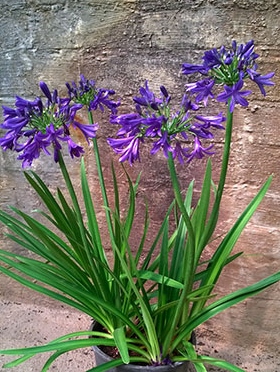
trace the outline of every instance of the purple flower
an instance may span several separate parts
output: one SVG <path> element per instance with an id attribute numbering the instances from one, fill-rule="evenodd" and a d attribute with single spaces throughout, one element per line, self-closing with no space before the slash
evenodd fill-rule
<path id="1" fill-rule="evenodd" d="M 262 94 L 266 95 L 264 85 L 275 85 L 270 79 L 274 76 L 273 72 L 263 75 L 257 72 L 258 66 L 256 62 L 259 55 L 254 52 L 254 42 L 252 39 L 244 45 L 242 44 L 238 45 L 234 39 L 230 50 L 223 46 L 219 49 L 214 48 L 205 52 L 202 58 L 204 64 L 200 65 L 194 65 L 186 63 L 182 65 L 182 73 L 185 74 L 199 73 L 208 77 L 199 81 L 190 83 L 186 85 L 187 91 L 195 96 L 195 101 L 207 103 L 208 98 L 214 98 L 214 90 L 215 86 L 223 86 L 225 91 L 216 97 L 218 101 L 227 101 L 229 97 L 232 97 L 231 102 L 231 111 L 237 103 L 247 107 L 248 103 L 243 97 L 249 94 L 248 91 L 240 92 L 240 81 L 249 78 L 257 84 Z"/>
<path id="2" fill-rule="evenodd" d="M 128 161 L 131 166 L 136 160 L 140 160 L 139 148 L 140 142 L 143 142 L 143 139 L 139 137 L 135 136 L 129 136 L 131 137 L 118 138 L 116 139 L 112 138 L 108 138 L 107 141 L 108 143 L 117 154 L 122 155 L 119 159 L 120 162 Z"/>
<path id="3" fill-rule="evenodd" d="M 271 72 L 265 75 L 263 75 L 259 74 L 252 70 L 249 70 L 248 72 L 250 76 L 250 77 L 258 86 L 261 92 L 264 96 L 266 96 L 266 92 L 264 88 L 264 85 L 271 86 L 275 85 L 275 83 L 269 80 L 276 74 L 273 72 Z"/>
<path id="4" fill-rule="evenodd" d="M 164 124 L 166 124 L 167 120 L 163 115 L 157 117 L 154 115 L 150 116 L 152 117 L 148 117 L 144 119 L 142 119 L 142 123 L 145 128 L 146 126 L 145 132 L 145 136 L 148 137 L 152 137 L 161 136 L 162 132 L 162 127 L 163 129 Z"/>
<path id="5" fill-rule="evenodd" d="M 186 112 L 191 111 L 195 111 L 199 110 L 199 106 L 191 101 L 189 98 L 190 97 L 186 94 L 184 94 L 183 97 L 181 104 L 181 108 Z"/>
<path id="6" fill-rule="evenodd" d="M 224 126 L 220 123 L 222 123 L 227 120 L 226 119 L 221 112 L 218 115 L 214 116 L 208 116 L 196 115 L 195 118 L 196 119 L 203 123 L 204 124 L 202 124 L 205 129 L 207 129 L 211 127 L 213 127 L 217 129 L 224 129 Z"/>
<path id="7" fill-rule="evenodd" d="M 172 153 L 174 159 L 177 158 L 180 164 L 184 164 L 184 162 L 186 158 L 189 159 L 189 148 L 183 148 L 181 142 L 177 141 L 176 142 L 176 143 Z"/>
<path id="8" fill-rule="evenodd" d="M 182 66 L 182 73 L 187 75 L 188 74 L 199 73 L 203 74 L 203 75 L 208 73 L 208 68 L 206 66 L 202 65 L 195 65 L 187 63 L 184 63 Z"/>
<path id="9" fill-rule="evenodd" d="M 69 136 L 68 142 L 67 140 L 68 146 L 68 150 L 71 157 L 71 158 L 76 157 L 80 157 L 84 152 L 83 147 L 80 146 L 74 142 L 73 142 L 71 138 Z"/>
<path id="10" fill-rule="evenodd" d="M 146 138 L 152 143 L 151 154 L 153 155 L 161 150 L 166 158 L 171 152 L 174 159 L 176 157 L 181 164 L 186 159 L 192 159 L 199 156 L 195 152 L 191 156 L 189 148 L 180 144 L 186 141 L 191 142 L 194 137 L 205 139 L 213 138 L 212 129 L 224 129 L 221 123 L 226 120 L 221 114 L 214 116 L 206 116 L 198 115 L 199 106 L 191 101 L 186 93 L 184 95 L 179 110 L 172 110 L 171 103 L 171 97 L 164 86 L 160 87 L 161 98 L 159 98 L 150 90 L 146 81 L 143 87 L 140 88 L 141 97 L 134 98 L 135 108 L 135 112 L 111 117 L 111 123 L 116 124 L 121 126 L 117 133 L 117 139 L 109 138 L 108 143 L 117 154 L 121 155 L 119 160 L 122 162 L 128 160 L 130 164 L 139 159 L 140 145 Z M 201 148 L 200 155 L 205 154 L 211 155 L 210 148 Z"/>
<path id="11" fill-rule="evenodd" d="M 33 101 L 28 101 L 21 97 L 16 96 L 15 103 L 15 108 L 3 107 L 4 121 L 0 127 L 6 131 L 5 135 L 0 139 L 0 146 L 5 150 L 12 150 L 19 153 L 18 159 L 22 161 L 22 167 L 30 166 L 34 159 L 38 158 L 42 151 L 47 155 L 51 154 L 50 148 L 54 149 L 53 150 L 54 161 L 58 161 L 58 154 L 62 147 L 62 142 L 68 142 L 68 146 L 70 157 L 79 156 L 83 151 L 81 147 L 70 141 L 70 129 L 71 125 L 78 128 L 83 134 L 87 140 L 95 136 L 97 125 L 90 126 L 81 124 L 75 121 L 75 116 L 77 112 L 83 106 L 80 104 L 71 104 L 69 98 L 64 99 L 59 97 L 56 89 L 51 93 L 46 83 L 40 82 L 39 86 L 46 98 L 46 103 L 44 104 L 41 98 L 37 98 Z"/>
<path id="12" fill-rule="evenodd" d="M 194 83 L 185 84 L 187 88 L 186 91 L 196 95 L 195 101 L 198 103 L 203 101 L 203 102 L 206 107 L 208 100 L 208 98 L 214 98 L 214 94 L 213 94 L 212 90 L 215 84 L 215 80 L 213 79 L 205 79 Z"/>
<path id="13" fill-rule="evenodd" d="M 97 88 L 94 80 L 87 80 L 81 73 L 80 78 L 79 86 L 77 86 L 75 82 L 70 83 L 66 83 L 66 85 L 70 99 L 87 107 L 88 111 L 100 109 L 103 113 L 105 107 L 107 107 L 113 114 L 117 114 L 117 109 L 121 102 L 116 102 L 110 99 L 110 96 L 114 96 L 115 92 L 114 90 L 103 89 Z"/>
<path id="14" fill-rule="evenodd" d="M 158 110 L 159 105 L 163 103 L 163 100 L 155 97 L 154 93 L 149 89 L 148 85 L 148 81 L 146 80 L 144 84 L 144 87 L 140 87 L 139 92 L 141 95 L 141 97 L 135 97 L 133 98 L 134 102 L 140 106 L 149 107 L 153 109 L 154 110 Z M 168 94 L 165 88 L 163 87 L 164 92 L 168 95 Z"/>
<path id="15" fill-rule="evenodd" d="M 99 127 L 97 123 L 93 124 L 82 124 L 76 121 L 73 121 L 73 126 L 79 129 L 82 133 L 86 139 L 89 144 L 89 139 L 96 137 L 96 133 Z"/>
<path id="16" fill-rule="evenodd" d="M 14 148 L 15 148 L 17 141 L 17 137 L 14 132 L 15 131 L 8 131 L 4 137 L 0 138 L 0 145 L 3 149 L 5 151 L 9 149 L 10 150 L 12 150 Z"/>
<path id="17" fill-rule="evenodd" d="M 159 140 L 154 143 L 152 148 L 151 150 L 151 154 L 153 155 L 161 149 L 162 149 L 164 154 L 167 159 L 168 157 L 168 153 L 173 151 L 172 147 L 170 145 L 170 139 L 167 132 L 165 130 L 159 138 Z"/>
<path id="18" fill-rule="evenodd" d="M 203 64 L 204 68 L 207 68 L 209 72 L 209 70 L 215 67 L 219 67 L 223 62 L 223 57 L 225 52 L 224 47 L 222 47 L 220 52 L 218 52 L 216 48 L 213 49 L 205 52 L 203 57 L 202 58 L 204 62 Z"/>
<path id="19" fill-rule="evenodd" d="M 21 147 L 19 152 L 21 152 L 17 159 L 22 161 L 22 167 L 24 168 L 32 165 L 33 160 L 39 158 L 40 154 L 42 150 L 46 153 L 44 154 L 50 155 L 50 153 L 47 148 L 49 147 L 51 143 L 49 139 L 47 134 L 44 134 L 40 132 L 37 132 L 34 136 L 33 138 L 29 138 L 29 140 L 23 145 Z M 56 154 L 58 150 L 57 146 L 61 146 L 58 142 L 55 150 L 55 154 Z"/>
<path id="20" fill-rule="evenodd" d="M 193 151 L 190 154 L 188 158 L 188 162 L 192 161 L 194 158 L 200 159 L 207 155 L 207 156 L 215 154 L 214 153 L 214 151 L 209 151 L 212 149 L 213 145 L 213 144 L 206 148 L 202 146 L 201 142 L 198 137 L 195 137 L 194 142 L 194 147 Z"/>
<path id="21" fill-rule="evenodd" d="M 42 81 L 39 84 L 40 88 L 51 104 L 53 101 L 53 99 L 49 89 L 46 83 Z"/>
<path id="22" fill-rule="evenodd" d="M 110 121 L 112 124 L 116 124 L 121 125 L 121 128 L 116 135 L 121 136 L 128 134 L 133 135 L 140 133 L 140 129 L 143 121 L 145 119 L 138 113 L 131 113 L 127 114 L 123 114 L 118 116 L 111 116 Z"/>
<path id="23" fill-rule="evenodd" d="M 247 90 L 241 92 L 244 83 L 242 79 L 240 79 L 237 83 L 232 86 L 229 86 L 225 85 L 224 88 L 224 92 L 219 94 L 216 99 L 220 102 L 230 102 L 230 112 L 233 112 L 236 103 L 246 107 L 248 106 L 248 101 L 243 97 L 251 94 L 251 91 Z"/>
<path id="24" fill-rule="evenodd" d="M 115 102 L 109 99 L 109 95 L 110 96 L 115 94 L 115 91 L 112 90 L 100 89 L 99 90 L 92 101 L 90 102 L 89 109 L 93 110 L 97 110 L 99 108 L 103 113 L 104 111 L 104 106 L 105 106 L 113 113 L 111 114 L 115 114 L 117 113 L 117 109 L 120 104 L 120 102 Z"/>

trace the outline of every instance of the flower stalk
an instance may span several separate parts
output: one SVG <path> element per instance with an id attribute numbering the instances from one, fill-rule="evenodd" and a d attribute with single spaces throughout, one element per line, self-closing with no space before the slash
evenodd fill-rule
<path id="1" fill-rule="evenodd" d="M 225 138 L 223 150 L 222 162 L 219 180 L 212 211 L 210 215 L 209 220 L 205 228 L 205 231 L 203 235 L 198 248 L 199 256 L 204 248 L 207 244 L 211 238 L 216 226 L 218 220 L 219 214 L 220 205 L 224 189 L 227 173 L 230 154 L 231 141 L 232 135 L 233 113 L 230 109 L 230 98 L 227 107 L 227 112 L 226 123 Z"/>

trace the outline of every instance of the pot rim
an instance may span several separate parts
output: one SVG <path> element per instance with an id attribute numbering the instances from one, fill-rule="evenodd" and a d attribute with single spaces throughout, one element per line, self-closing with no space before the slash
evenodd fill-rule
<path id="1" fill-rule="evenodd" d="M 184 365 L 184 364 L 189 365 L 189 361 L 185 361 L 181 362 L 175 362 L 171 364 L 156 366 L 148 365 L 150 364 L 144 365 L 140 365 L 132 363 L 130 364 L 125 364 L 121 365 L 122 368 L 127 370 L 130 371 L 131 366 L 137 367 L 137 370 L 141 370 L 145 371 L 149 368 L 151 371 L 162 372 L 166 372 L 171 368 L 175 368 Z M 104 352 L 99 346 L 95 345 L 93 347 L 92 345 L 92 350 L 96 353 L 98 353 L 103 359 L 104 357 L 104 362 L 108 362 L 114 360 L 114 358 L 113 358 Z M 101 325 L 96 321 L 94 319 L 90 327 L 90 331 L 94 329 L 95 325 Z"/>

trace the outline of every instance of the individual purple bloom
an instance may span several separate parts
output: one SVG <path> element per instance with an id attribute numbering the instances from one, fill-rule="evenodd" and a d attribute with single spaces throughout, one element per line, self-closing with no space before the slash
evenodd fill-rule
<path id="1" fill-rule="evenodd" d="M 160 90 L 165 98 L 169 99 L 170 101 L 170 97 L 168 93 L 166 88 L 164 86 L 160 86 Z"/>
<path id="2" fill-rule="evenodd" d="M 201 139 L 210 139 L 214 138 L 214 136 L 212 132 L 202 124 L 200 123 L 196 122 L 194 123 L 193 123 L 189 129 L 189 133 L 190 132 L 196 136 Z"/>
<path id="3" fill-rule="evenodd" d="M 180 164 L 184 164 L 184 162 L 187 157 L 188 160 L 189 156 L 189 148 L 183 148 L 181 142 L 177 140 L 174 148 L 172 152 L 173 157 L 174 159 L 177 158 Z"/>
<path id="4" fill-rule="evenodd" d="M 57 130 L 55 127 L 53 123 L 52 123 L 46 128 L 46 132 L 45 135 L 44 135 L 39 132 L 39 135 L 45 136 L 46 141 L 47 141 L 55 147 L 60 150 L 61 148 L 60 140 L 61 141 L 67 141 L 68 139 L 68 128 L 60 127 Z"/>
<path id="5" fill-rule="evenodd" d="M 225 55 L 224 59 L 224 63 L 227 65 L 231 65 L 231 64 L 233 61 L 233 55 L 231 53 L 227 53 L 229 54 Z"/>
<path id="6" fill-rule="evenodd" d="M 52 96 L 50 91 L 46 83 L 42 81 L 39 84 L 40 88 L 50 103 L 52 103 Z"/>
<path id="7" fill-rule="evenodd" d="M 135 135 L 139 133 L 140 131 L 141 125 L 144 119 L 139 113 L 132 113 L 128 114 L 124 114 L 117 116 L 113 115 L 112 117 L 111 115 L 110 122 L 113 124 L 117 124 L 122 126 L 122 128 L 118 131 L 117 135 L 120 136 L 127 135 L 125 134 L 130 133 L 130 135 Z"/>
<path id="8" fill-rule="evenodd" d="M 140 162 L 140 157 L 139 148 L 140 142 L 143 142 L 143 139 L 139 137 L 131 136 L 129 137 L 113 139 L 115 138 L 108 138 L 107 141 L 110 146 L 111 146 L 115 153 L 120 154 L 119 162 L 121 162 L 128 161 L 131 166 L 135 162 L 133 161 L 139 160 Z"/>
<path id="9" fill-rule="evenodd" d="M 214 135 L 211 130 L 213 128 L 223 130 L 225 129 L 222 123 L 227 120 L 226 119 L 222 114 L 221 112 L 220 114 L 219 114 L 215 116 L 209 116 L 195 115 L 193 122 L 193 123 L 189 129 L 189 131 L 199 138 L 202 139 L 210 139 L 214 138 Z"/>
<path id="10" fill-rule="evenodd" d="M 64 114 L 67 119 L 67 120 L 71 121 L 71 122 L 75 120 L 75 116 L 76 116 L 78 110 L 79 110 L 84 106 L 80 104 L 75 104 L 71 105 L 63 103 L 63 105 L 61 105 L 60 111 L 55 113 L 58 115 L 60 115 Z"/>
<path id="11" fill-rule="evenodd" d="M 188 112 L 190 110 L 195 111 L 199 110 L 199 106 L 195 103 L 190 100 L 187 94 L 184 94 L 183 97 L 181 104 L 181 108 L 186 112 Z"/>
<path id="12" fill-rule="evenodd" d="M 156 117 L 155 115 L 151 115 L 153 116 L 144 119 L 143 117 L 142 121 L 143 127 L 146 127 L 145 134 L 146 137 L 150 137 L 161 136 L 161 133 L 163 125 L 166 123 L 167 119 L 163 116 Z"/>
<path id="13" fill-rule="evenodd" d="M 204 60 L 203 66 L 207 67 L 208 70 L 213 68 L 218 67 L 223 63 L 223 53 L 221 53 L 220 54 L 216 48 L 213 49 L 205 52 L 203 58 L 202 56 L 203 62 Z M 222 46 L 221 50 L 224 52 L 224 48 Z"/>
<path id="14" fill-rule="evenodd" d="M 215 83 L 214 79 L 205 79 L 194 83 L 185 84 L 187 88 L 186 91 L 196 95 L 195 101 L 198 103 L 203 101 L 203 102 L 206 107 L 208 100 L 208 98 L 214 98 L 214 94 L 213 94 L 212 90 L 215 84 Z"/>
<path id="15" fill-rule="evenodd" d="M 19 116 L 17 117 L 12 117 L 10 116 L 5 118 L 4 122 L 0 125 L 0 126 L 2 129 L 14 131 L 15 134 L 20 132 L 29 122 L 29 118 L 23 113 L 23 115 L 19 114 Z"/>
<path id="16" fill-rule="evenodd" d="M 158 106 L 164 102 L 160 99 L 156 98 L 153 92 L 149 89 L 148 85 L 148 81 L 146 80 L 144 84 L 144 87 L 140 87 L 139 92 L 141 95 L 141 97 L 134 97 L 133 99 L 135 103 L 141 106 L 147 107 L 151 107 L 154 110 L 158 110 Z M 168 94 L 166 90 L 167 96 Z"/>
<path id="17" fill-rule="evenodd" d="M 203 74 L 203 75 L 208 73 L 208 68 L 206 66 L 202 65 L 198 65 L 186 63 L 185 62 L 182 66 L 182 73 L 186 75 L 188 74 L 199 73 Z"/>
<path id="18" fill-rule="evenodd" d="M 82 147 L 77 144 L 69 137 L 68 142 L 67 140 L 68 146 L 68 150 L 71 157 L 72 158 L 76 157 L 80 157 L 84 152 L 84 151 L 83 147 Z"/>
<path id="19" fill-rule="evenodd" d="M 213 145 L 213 144 L 206 148 L 202 146 L 201 142 L 198 137 L 195 137 L 194 142 L 194 147 L 193 151 L 189 154 L 188 161 L 187 160 L 188 163 L 192 161 L 195 158 L 200 159 L 207 155 L 207 156 L 215 154 L 214 153 L 214 151 L 209 151 L 212 149 Z"/>
<path id="20" fill-rule="evenodd" d="M 100 89 L 99 90 L 94 98 L 90 103 L 89 105 L 89 109 L 93 110 L 97 110 L 99 108 L 103 113 L 104 111 L 104 106 L 105 106 L 113 113 L 111 114 L 116 114 L 117 112 L 118 107 L 120 104 L 120 102 L 115 102 L 109 99 L 109 96 L 116 94 L 114 93 L 116 92 L 112 90 Z"/>
<path id="21" fill-rule="evenodd" d="M 151 154 L 153 155 L 161 149 L 162 149 L 164 154 L 167 159 L 168 157 L 168 153 L 173 151 L 172 147 L 170 145 L 170 139 L 167 132 L 168 131 L 164 131 L 160 137 L 159 140 L 154 143 L 152 148 L 151 150 Z"/>
<path id="22" fill-rule="evenodd" d="M 222 102 L 228 102 L 230 99 L 230 112 L 232 113 L 236 104 L 238 103 L 239 104 L 246 107 L 248 106 L 248 101 L 243 97 L 252 93 L 251 91 L 247 90 L 241 92 L 244 83 L 242 79 L 240 79 L 237 83 L 232 86 L 229 86 L 225 85 L 224 88 L 224 92 L 220 93 L 217 97 L 217 101 Z"/>
<path id="23" fill-rule="evenodd" d="M 254 42 L 253 40 L 249 40 L 244 46 L 241 44 L 239 50 L 238 48 L 237 54 L 238 56 L 244 58 L 242 59 L 248 60 L 253 57 L 253 59 L 257 58 L 259 56 L 254 53 Z"/>
<path id="24" fill-rule="evenodd" d="M 42 102 L 40 98 L 36 98 L 34 101 L 30 101 L 18 96 L 16 96 L 15 103 L 15 105 L 18 109 L 28 111 L 35 110 L 39 110 L 37 111 L 42 112 L 42 108 L 43 106 Z"/>
<path id="25" fill-rule="evenodd" d="M 217 129 L 225 129 L 223 125 L 221 123 L 225 122 L 226 121 L 226 117 L 224 117 L 222 113 L 217 114 L 219 115 L 213 116 L 208 116 L 196 115 L 195 118 L 196 119 L 203 123 L 204 128 L 208 128 L 213 127 Z"/>
<path id="26" fill-rule="evenodd" d="M 0 145 L 3 149 L 5 151 L 9 149 L 11 150 L 15 148 L 17 141 L 17 137 L 14 132 L 15 131 L 8 131 L 5 135 L 4 137 L 0 138 Z"/>
<path id="27" fill-rule="evenodd" d="M 251 79 L 257 84 L 261 92 L 264 96 L 266 96 L 266 92 L 264 88 L 264 85 L 271 86 L 275 85 L 275 83 L 269 80 L 276 74 L 273 72 L 271 72 L 265 75 L 263 75 L 259 74 L 252 70 L 251 70 L 247 72 L 249 73 Z"/>
<path id="28" fill-rule="evenodd" d="M 39 158 L 42 149 L 47 155 L 51 155 L 47 148 L 50 146 L 51 142 L 47 139 L 48 135 L 40 133 L 36 133 L 34 137 L 29 139 L 21 148 L 20 150 L 22 153 L 18 156 L 17 160 L 22 160 L 22 167 L 25 168 L 32 165 L 33 160 Z"/>
<path id="29" fill-rule="evenodd" d="M 82 124 L 76 121 L 74 121 L 73 124 L 73 126 L 79 129 L 82 133 L 86 139 L 89 144 L 89 139 L 96 137 L 96 133 L 99 127 L 97 123 L 93 124 Z"/>

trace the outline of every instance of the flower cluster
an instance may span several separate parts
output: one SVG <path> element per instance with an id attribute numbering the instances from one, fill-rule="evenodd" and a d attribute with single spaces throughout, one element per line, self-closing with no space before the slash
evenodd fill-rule
<path id="1" fill-rule="evenodd" d="M 187 91 L 195 95 L 196 102 L 203 102 L 206 106 L 208 98 L 214 98 L 213 88 L 216 84 L 224 86 L 224 91 L 217 96 L 217 100 L 221 102 L 226 102 L 230 101 L 230 111 L 233 112 L 235 104 L 239 104 L 243 106 L 248 106 L 248 102 L 244 97 L 250 94 L 250 90 L 242 90 L 246 78 L 250 79 L 257 84 L 262 94 L 265 96 L 266 92 L 264 88 L 265 85 L 270 86 L 275 84 L 270 79 L 274 76 L 274 72 L 263 75 L 257 72 L 258 66 L 256 62 L 259 55 L 254 52 L 254 41 L 252 40 L 245 44 L 241 44 L 237 46 L 236 41 L 232 41 L 232 48 L 228 51 L 224 45 L 218 50 L 215 48 L 204 53 L 202 65 L 197 65 L 186 63 L 182 65 L 182 73 L 188 75 L 188 74 L 199 73 L 205 77 L 201 80 L 186 85 Z"/>
<path id="2" fill-rule="evenodd" d="M 60 98 L 56 89 L 51 93 L 46 83 L 40 82 L 39 86 L 46 99 L 45 105 L 41 98 L 37 98 L 33 101 L 26 100 L 17 96 L 15 100 L 15 108 L 3 106 L 4 121 L 0 127 L 8 132 L 0 140 L 0 146 L 5 150 L 10 149 L 19 153 L 18 159 L 22 161 L 22 165 L 24 168 L 31 165 L 34 159 L 38 158 L 43 150 L 46 155 L 51 155 L 50 148 L 53 148 L 55 162 L 58 162 L 58 154 L 62 147 L 63 142 L 68 144 L 68 150 L 71 157 L 78 157 L 84 152 L 83 148 L 73 141 L 70 134 L 70 127 L 73 126 L 81 131 L 88 142 L 90 138 L 95 137 L 98 124 L 82 124 L 75 120 L 75 115 L 84 105 L 88 105 L 88 97 L 89 93 L 91 97 L 90 104 L 91 109 L 98 109 L 104 110 L 103 106 L 108 107 L 115 115 L 118 104 L 110 100 L 107 96 L 115 94 L 112 90 L 98 89 L 93 90 L 94 82 L 89 83 L 81 76 L 80 88 L 71 88 L 70 84 L 66 84 L 69 90 L 69 95 L 77 95 L 76 103 L 72 97 L 66 98 Z"/>
<path id="3" fill-rule="evenodd" d="M 131 165 L 136 160 L 140 160 L 139 146 L 146 139 L 153 139 L 153 145 L 150 154 L 154 154 L 161 149 L 167 158 L 170 152 L 174 158 L 177 158 L 180 163 L 189 162 L 195 158 L 201 158 L 206 155 L 213 155 L 212 148 L 213 144 L 207 147 L 203 147 L 201 140 L 213 138 L 212 128 L 224 129 L 222 122 L 226 120 L 221 113 L 215 116 L 206 116 L 198 115 L 199 106 L 190 101 L 186 93 L 183 97 L 179 111 L 172 112 L 170 105 L 171 97 L 164 86 L 160 87 L 161 97 L 157 97 L 149 88 L 147 80 L 144 86 L 139 89 L 140 97 L 134 97 L 135 108 L 135 112 L 111 117 L 111 123 L 120 125 L 121 127 L 117 133 L 117 138 L 108 138 L 108 142 L 115 152 L 120 155 L 120 162 L 128 161 Z M 185 145 L 190 143 L 194 143 L 193 148 Z"/>
<path id="4" fill-rule="evenodd" d="M 81 73 L 80 78 L 79 86 L 77 86 L 75 82 L 70 83 L 66 83 L 70 99 L 77 103 L 79 103 L 87 107 L 89 111 L 99 109 L 104 113 L 104 106 L 108 108 L 113 114 L 117 114 L 117 109 L 121 102 L 116 102 L 112 101 L 109 97 L 115 94 L 115 90 L 109 90 L 101 88 L 97 88 L 94 80 L 87 80 Z"/>

